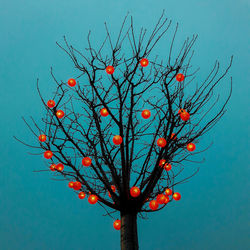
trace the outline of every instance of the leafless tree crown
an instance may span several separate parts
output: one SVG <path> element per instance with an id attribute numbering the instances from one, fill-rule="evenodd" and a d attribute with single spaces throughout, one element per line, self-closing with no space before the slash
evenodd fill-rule
<path id="1" fill-rule="evenodd" d="M 198 143 L 200 137 L 213 127 L 225 112 L 225 107 L 231 95 L 232 85 L 231 80 L 227 99 L 221 102 L 215 94 L 216 88 L 229 70 L 232 60 L 224 72 L 219 73 L 219 65 L 217 61 L 205 80 L 195 78 L 198 70 L 193 69 L 191 62 L 194 53 L 192 49 L 197 37 L 187 38 L 173 59 L 173 49 L 178 26 L 177 24 L 170 42 L 168 55 L 153 55 L 153 50 L 158 42 L 167 32 L 171 26 L 171 22 L 162 15 L 150 34 L 142 27 L 139 34 L 135 34 L 132 17 L 126 16 L 116 39 L 112 38 L 106 24 L 106 36 L 99 48 L 92 47 L 90 31 L 87 38 L 88 46 L 82 53 L 69 44 L 65 37 L 63 44 L 57 43 L 60 48 L 68 54 L 79 74 L 75 78 L 77 82 L 76 87 L 71 87 L 64 81 L 58 81 L 51 70 L 51 74 L 56 86 L 55 94 L 50 98 L 56 101 L 55 108 L 49 108 L 46 101 L 42 96 L 37 82 L 37 88 L 47 114 L 42 118 L 43 126 L 34 121 L 30 124 L 25 120 L 32 133 L 37 137 L 41 134 L 45 134 L 48 139 L 44 142 L 40 142 L 38 146 L 28 145 L 40 150 L 40 154 L 47 150 L 53 151 L 53 157 L 48 162 L 48 166 L 53 163 L 62 163 L 65 167 L 63 171 L 54 171 L 54 175 L 68 181 L 78 181 L 82 183 L 81 191 L 97 195 L 99 204 L 110 214 L 114 211 L 133 210 L 140 214 L 151 211 L 148 207 L 148 200 L 154 199 L 157 195 L 163 193 L 166 188 L 174 189 L 177 184 L 185 182 L 198 172 L 198 168 L 186 171 L 184 163 L 193 155 L 202 151 L 191 153 L 185 148 L 189 142 Z M 133 185 L 140 188 L 141 192 L 140 196 L 136 198 L 130 197 L 130 189 Z M 172 165 L 171 171 L 166 171 L 158 165 L 162 158 Z M 190 115 L 189 121 L 183 121 L 178 113 L 179 109 L 185 109 Z M 91 166 L 84 167 L 81 160 L 85 157 L 89 157 L 93 160 Z M 112 138 L 116 135 L 120 135 L 124 141 L 119 145 L 114 145 Z M 147 119 L 142 119 L 141 112 L 145 109 L 151 110 L 151 117 Z M 156 142 L 158 138 L 165 138 L 168 144 L 164 147 L 159 147 Z M 146 58 L 150 61 L 148 67 L 143 67 L 139 64 L 142 58 Z M 112 74 L 107 74 L 105 68 L 111 64 L 116 71 Z M 176 81 L 176 76 L 180 72 L 186 77 L 184 81 L 180 82 Z M 102 117 L 99 111 L 105 107 L 110 114 L 106 117 Z M 57 110 L 65 111 L 65 116 L 60 120 L 56 115 Z M 116 186 L 116 191 L 112 192 L 111 185 Z M 165 204 L 155 211 L 162 209 Z M 172 136 L 174 132 L 176 139 Z"/>

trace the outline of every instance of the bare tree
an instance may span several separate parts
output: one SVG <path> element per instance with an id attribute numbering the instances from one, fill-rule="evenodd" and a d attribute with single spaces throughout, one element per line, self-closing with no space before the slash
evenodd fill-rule
<path id="1" fill-rule="evenodd" d="M 76 77 L 66 81 L 58 81 L 51 68 L 51 74 L 56 85 L 56 89 L 54 95 L 50 101 L 45 101 L 41 94 L 37 80 L 37 88 L 47 114 L 42 118 L 43 126 L 32 119 L 32 123 L 25 122 L 35 136 L 39 137 L 39 145 L 30 145 L 20 140 L 24 144 L 37 149 L 49 160 L 45 171 L 53 171 L 53 175 L 69 182 L 69 186 L 76 190 L 80 198 L 84 198 L 87 193 L 90 204 L 98 202 L 112 218 L 115 212 L 120 213 L 120 219 L 115 222 L 114 227 L 121 230 L 121 249 L 138 249 L 137 224 L 137 216 L 144 218 L 148 212 L 154 212 L 164 208 L 170 202 L 180 199 L 180 195 L 176 190 L 176 185 L 187 181 L 198 172 L 199 168 L 192 169 L 183 167 L 185 162 L 190 161 L 190 157 L 205 150 L 194 151 L 195 146 L 203 135 L 214 126 L 219 119 L 223 116 L 232 91 L 232 79 L 230 80 L 228 97 L 221 101 L 215 93 L 216 88 L 227 73 L 232 64 L 232 57 L 228 67 L 220 74 L 217 60 L 206 79 L 196 84 L 196 74 L 198 70 L 192 68 L 191 61 L 194 52 L 192 48 L 198 36 L 187 38 L 178 52 L 173 59 L 173 48 L 177 30 L 178 24 L 170 41 L 168 56 L 161 59 L 152 52 L 156 45 L 170 28 L 171 21 L 164 17 L 164 12 L 149 35 L 143 27 L 136 35 L 132 17 L 126 16 L 116 39 L 112 39 L 109 30 L 105 22 L 106 36 L 98 49 L 92 47 L 90 31 L 87 38 L 88 46 L 84 52 L 76 49 L 68 43 L 65 37 L 63 44 L 57 43 L 60 48 L 66 52 L 79 73 Z"/>

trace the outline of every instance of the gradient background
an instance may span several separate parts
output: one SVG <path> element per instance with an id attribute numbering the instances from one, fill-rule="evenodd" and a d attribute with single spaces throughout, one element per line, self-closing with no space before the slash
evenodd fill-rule
<path id="1" fill-rule="evenodd" d="M 233 95 L 228 106 L 228 112 L 210 133 L 201 140 L 200 144 L 204 147 L 212 141 L 214 146 L 203 154 L 206 160 L 197 176 L 191 182 L 177 187 L 183 196 L 181 201 L 160 212 L 151 214 L 148 220 L 138 220 L 140 249 L 206 250 L 229 249 L 241 250 L 250 248 L 249 235 L 249 124 L 249 40 L 250 4 L 248 0 L 173 1 L 125 0 L 87 1 L 81 0 L 43 0 L 38 1 L 24 0 L 1 1 L 0 14 L 0 71 L 1 79 L 0 102 L 0 139 L 0 249 L 6 250 L 65 249 L 106 249 L 111 250 L 119 249 L 119 233 L 112 228 L 113 221 L 108 217 L 102 217 L 104 211 L 98 206 L 91 206 L 85 201 L 79 200 L 67 187 L 66 183 L 52 181 L 50 173 L 34 174 L 33 170 L 43 168 L 42 156 L 32 156 L 27 154 L 28 149 L 15 141 L 12 136 L 16 135 L 30 142 L 36 140 L 26 128 L 21 119 L 22 114 L 27 118 L 31 115 L 38 119 L 43 111 L 35 86 L 35 80 L 39 76 L 44 94 L 48 96 L 52 88 L 52 83 L 49 73 L 50 66 L 54 66 L 55 73 L 60 79 L 67 78 L 72 71 L 72 64 L 60 49 L 56 46 L 55 41 L 62 41 L 62 36 L 66 35 L 77 48 L 82 48 L 86 43 L 87 31 L 91 29 L 96 40 L 101 39 L 104 35 L 103 21 L 107 21 L 115 33 L 128 10 L 133 15 L 136 28 L 143 26 L 151 29 L 164 8 L 167 16 L 175 22 L 180 22 L 178 41 L 183 41 L 186 36 L 196 33 L 200 35 L 195 47 L 196 52 L 194 62 L 201 67 L 200 76 L 204 78 L 215 60 L 219 59 L 223 68 L 228 64 L 230 55 L 235 55 L 234 63 L 230 73 L 233 77 Z M 226 96 L 229 88 L 221 88 L 221 97 Z"/>

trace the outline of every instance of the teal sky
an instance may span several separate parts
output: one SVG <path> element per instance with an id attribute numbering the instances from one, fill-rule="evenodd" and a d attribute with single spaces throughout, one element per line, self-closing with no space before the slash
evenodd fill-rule
<path id="1" fill-rule="evenodd" d="M 104 20 L 108 23 L 114 33 L 118 31 L 121 21 L 128 11 L 133 15 L 135 25 L 138 29 L 142 26 L 151 28 L 165 8 L 166 14 L 174 23 L 179 22 L 180 26 L 177 43 L 197 32 L 199 36 L 195 49 L 194 65 L 201 67 L 200 76 L 204 78 L 216 59 L 220 60 L 222 68 L 225 68 L 231 55 L 234 55 L 234 63 L 229 75 L 233 75 L 233 94 L 224 117 L 199 143 L 203 148 L 213 141 L 213 146 L 201 156 L 207 159 L 201 166 L 199 174 L 188 183 L 179 186 L 178 190 L 182 193 L 182 200 L 157 213 L 150 214 L 148 220 L 138 220 L 139 240 L 141 249 L 166 250 L 244 250 L 250 248 L 249 233 L 249 134 L 249 63 L 250 50 L 249 43 L 250 2 L 246 0 L 174 1 L 125 0 L 87 1 L 43 0 L 38 1 L 24 0 L 1 0 L 0 17 L 0 73 L 1 79 L 0 102 L 1 108 L 0 136 L 1 140 L 0 149 L 0 248 L 4 250 L 43 250 L 47 249 L 58 250 L 78 249 L 95 250 L 119 250 L 119 233 L 113 229 L 111 218 L 101 216 L 105 211 L 98 206 L 91 206 L 85 201 L 79 200 L 67 187 L 67 183 L 52 181 L 50 173 L 35 174 L 31 171 L 43 168 L 43 157 L 26 154 L 30 150 L 13 140 L 13 134 L 30 142 L 34 140 L 22 121 L 21 115 L 27 118 L 31 115 L 39 119 L 43 113 L 42 105 L 36 92 L 35 81 L 39 76 L 45 97 L 52 90 L 49 70 L 52 65 L 59 79 L 67 79 L 74 70 L 70 61 L 56 45 L 55 41 L 61 41 L 64 34 L 78 48 L 82 48 L 86 43 L 87 30 L 92 29 L 94 43 L 104 37 Z M 221 88 L 221 98 L 226 96 L 228 88 Z M 156 52 L 164 51 L 164 44 L 160 44 Z M 226 87 L 229 76 L 224 83 Z"/>

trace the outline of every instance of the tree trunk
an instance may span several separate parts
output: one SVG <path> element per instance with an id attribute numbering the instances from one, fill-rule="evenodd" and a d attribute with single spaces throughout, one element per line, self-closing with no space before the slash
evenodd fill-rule
<path id="1" fill-rule="evenodd" d="M 121 250 L 138 250 L 139 248 L 138 243 L 137 224 L 137 214 L 128 213 L 124 213 L 126 214 L 121 213 L 121 231 L 120 229 L 121 236 L 120 240 L 121 246 Z"/>

